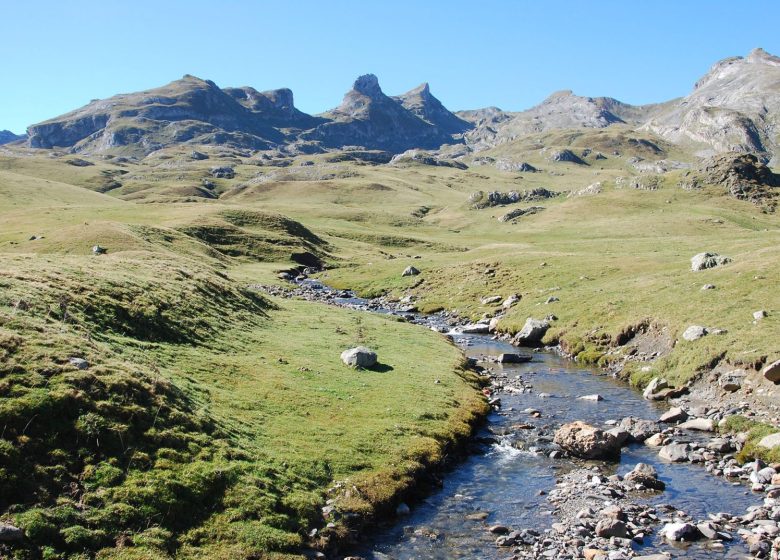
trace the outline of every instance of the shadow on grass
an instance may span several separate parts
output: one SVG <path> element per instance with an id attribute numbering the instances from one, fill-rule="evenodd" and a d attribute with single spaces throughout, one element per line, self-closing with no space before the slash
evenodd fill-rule
<path id="1" fill-rule="evenodd" d="M 365 370 L 374 372 L 383 373 L 393 371 L 394 369 L 393 367 L 387 364 L 380 363 L 376 363 L 375 365 L 369 368 L 364 368 Z"/>

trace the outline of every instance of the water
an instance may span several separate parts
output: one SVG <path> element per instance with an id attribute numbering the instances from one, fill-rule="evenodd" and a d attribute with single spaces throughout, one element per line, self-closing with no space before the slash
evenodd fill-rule
<path id="1" fill-rule="evenodd" d="M 449 559 L 496 559 L 509 557 L 509 551 L 495 547 L 495 536 L 487 532 L 486 527 L 499 523 L 514 528 L 532 528 L 543 531 L 556 521 L 552 514 L 553 508 L 541 491 L 548 492 L 555 487 L 556 476 L 582 465 L 571 460 L 554 460 L 527 450 L 531 446 L 550 447 L 549 441 L 527 440 L 540 433 L 543 439 L 565 422 L 582 420 L 595 425 L 629 416 L 656 420 L 665 409 L 662 405 L 644 400 L 639 393 L 622 382 L 549 352 L 537 352 L 529 364 L 486 364 L 512 378 L 519 375 L 532 386 L 532 391 L 519 394 L 501 394 L 502 409 L 490 415 L 488 424 L 478 436 L 495 440 L 484 453 L 472 455 L 445 477 L 443 488 L 415 504 L 410 515 L 397 524 L 372 535 L 371 542 L 355 553 L 365 558 L 374 560 Z M 761 503 L 744 485 L 735 485 L 707 473 L 702 466 L 690 464 L 670 464 L 658 459 L 657 451 L 643 445 L 624 447 L 620 463 L 607 467 L 623 475 L 640 462 L 654 465 L 667 489 L 646 499 L 649 503 L 669 503 L 700 521 L 710 513 L 725 512 L 741 516 L 749 506 Z M 662 551 L 687 558 L 744 557 L 746 549 L 738 538 L 726 545 L 726 552 L 708 551 L 706 542 L 673 548 L 653 534 L 646 539 L 641 553 Z M 483 335 L 456 335 L 452 337 L 468 356 L 478 358 L 519 351 L 514 346 Z M 370 303 L 355 297 L 337 298 L 337 303 L 366 310 Z M 414 320 L 428 326 L 442 327 L 441 317 L 415 316 Z M 576 397 L 597 393 L 605 399 L 597 402 L 581 400 Z M 510 427 L 521 423 L 535 425 L 535 430 L 518 430 Z M 469 520 L 467 516 L 482 512 L 488 513 L 486 520 Z M 535 418 L 523 411 L 529 408 L 540 410 L 541 418 Z M 375 311 L 390 313 L 395 311 L 370 307 Z"/>

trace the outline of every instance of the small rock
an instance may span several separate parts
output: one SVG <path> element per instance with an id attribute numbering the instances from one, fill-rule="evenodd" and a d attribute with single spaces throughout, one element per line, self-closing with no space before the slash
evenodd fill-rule
<path id="1" fill-rule="evenodd" d="M 673 407 L 659 417 L 659 422 L 666 423 L 674 423 L 687 420 L 688 415 L 682 408 L 678 407 Z"/>
<path id="2" fill-rule="evenodd" d="M 497 303 L 502 301 L 503 298 L 500 296 L 489 296 L 481 298 L 481 304 L 484 305 L 488 305 Z"/>
<path id="3" fill-rule="evenodd" d="M 663 445 L 665 441 L 665 437 L 662 433 L 658 433 L 648 438 L 644 442 L 646 446 L 653 447 L 659 447 Z"/>
<path id="4" fill-rule="evenodd" d="M 697 527 L 689 523 L 669 523 L 661 529 L 660 534 L 668 540 L 673 541 L 691 541 L 698 540 L 702 536 Z"/>
<path id="5" fill-rule="evenodd" d="M 711 290 L 716 288 L 717 287 L 713 284 L 704 284 L 701 289 L 702 290 Z"/>
<path id="6" fill-rule="evenodd" d="M 107 249 L 99 245 L 96 245 L 92 247 L 92 253 L 96 255 L 101 255 L 106 253 Z"/>
<path id="7" fill-rule="evenodd" d="M 599 401 L 605 400 L 604 399 L 601 395 L 597 394 L 588 394 L 590 395 L 585 395 L 578 397 L 578 400 Z"/>
<path id="8" fill-rule="evenodd" d="M 521 300 L 521 296 L 518 294 L 512 294 L 505 299 L 502 304 L 502 309 L 508 309 L 515 305 L 515 304 Z"/>
<path id="9" fill-rule="evenodd" d="M 83 358 L 75 357 L 71 357 L 68 362 L 75 367 L 80 370 L 85 370 L 89 368 L 89 362 Z"/>
<path id="10" fill-rule="evenodd" d="M 753 319 L 757 321 L 762 319 L 768 316 L 767 312 L 764 310 L 760 310 L 753 312 Z"/>
<path id="11" fill-rule="evenodd" d="M 618 538 L 631 538 L 627 527 L 624 522 L 617 519 L 609 518 L 603 518 L 597 524 L 595 530 L 596 535 L 603 538 L 617 537 Z"/>
<path id="12" fill-rule="evenodd" d="M 498 363 L 523 363 L 532 361 L 532 356 L 526 354 L 508 353 L 503 353 L 498 356 Z"/>
<path id="13" fill-rule="evenodd" d="M 682 333 L 682 338 L 687 341 L 694 341 L 706 336 L 709 332 L 707 328 L 702 326 L 696 325 L 691 325 Z"/>
<path id="14" fill-rule="evenodd" d="M 420 274 L 420 271 L 416 268 L 415 267 L 410 265 L 402 272 L 402 277 L 415 276 Z"/>
<path id="15" fill-rule="evenodd" d="M 713 420 L 708 418 L 694 418 L 682 423 L 678 427 L 683 429 L 712 432 L 715 428 Z"/>
<path id="16" fill-rule="evenodd" d="M 656 469 L 650 465 L 643 463 L 638 463 L 631 472 L 626 475 L 624 479 L 629 482 L 654 490 L 665 490 L 665 483 L 657 478 L 658 477 Z"/>

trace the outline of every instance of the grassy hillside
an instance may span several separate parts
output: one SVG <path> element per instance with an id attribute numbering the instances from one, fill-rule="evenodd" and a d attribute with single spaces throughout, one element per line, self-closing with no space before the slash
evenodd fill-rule
<path id="1" fill-rule="evenodd" d="M 138 205 L 70 185 L 11 171 L 1 174 L 0 290 L 0 422 L 3 426 L 0 516 L 26 530 L 25 545 L 1 550 L 4 555 L 23 558 L 253 558 L 274 553 L 296 555 L 318 527 L 317 545 L 347 530 L 342 520 L 350 512 L 366 517 L 395 506 L 412 487 L 426 465 L 435 464 L 468 433 L 485 405 L 471 376 L 463 370 L 461 353 L 437 334 L 388 319 L 302 302 L 271 300 L 247 289 L 254 266 L 266 276 L 303 252 L 328 258 L 329 244 L 300 224 L 271 212 L 202 205 Z M 340 364 L 340 351 L 360 343 L 377 350 L 382 366 L 375 371 L 355 371 Z M 338 512 L 326 521 L 320 511 L 329 497 L 337 500 Z M 108 248 L 106 255 L 91 255 L 94 243 Z M 89 366 L 80 370 L 71 358 L 84 358 Z M 322 530 L 327 521 L 337 521 L 334 529 Z"/>
<path id="2" fill-rule="evenodd" d="M 17 149 L 0 153 L 0 346 L 2 352 L 4 487 L 0 512 L 27 530 L 30 545 L 18 557 L 80 558 L 80 550 L 100 551 L 100 558 L 248 558 L 269 552 L 296 553 L 311 529 L 324 526 L 319 510 L 328 498 L 337 497 L 336 529 L 318 533 L 319 544 L 349 531 L 342 515 L 387 510 L 406 493 L 424 466 L 438 461 L 485 408 L 470 376 L 461 369 L 460 354 L 439 335 L 382 317 L 356 314 L 305 302 L 275 301 L 245 289 L 251 283 L 278 282 L 275 273 L 294 264 L 325 263 L 324 281 L 365 294 L 415 295 L 420 309 L 448 308 L 474 320 L 498 311 L 481 303 L 482 296 L 520 294 L 523 299 L 500 319 L 499 329 L 515 333 L 529 317 L 557 316 L 545 341 L 558 342 L 580 360 L 608 366 L 627 353 L 626 335 L 641 325 L 669 341 L 659 358 L 630 366 L 623 372 L 639 385 L 658 374 L 680 384 L 722 362 L 748 369 L 780 357 L 780 297 L 777 290 L 780 238 L 778 215 L 729 196 L 721 184 L 690 192 L 677 186 L 690 157 L 668 144 L 617 129 L 541 134 L 475 154 L 466 170 L 412 163 L 378 166 L 332 154 L 290 157 L 247 154 L 223 148 L 203 148 L 209 159 L 193 161 L 187 149 L 161 150 L 142 160 L 82 156 L 94 165 L 73 166 L 68 155 Z M 553 198 L 474 210 L 470 198 L 476 191 L 525 191 L 542 187 L 560 194 Z M 378 349 L 382 367 L 372 372 L 353 372 L 339 364 L 339 351 L 358 342 Z M 733 258 L 729 265 L 701 272 L 690 271 L 690 257 L 707 250 Z M 688 343 L 680 335 L 692 323 L 726 330 Z M 498 160 L 532 163 L 540 172 L 502 172 Z M 551 152 L 573 149 L 586 164 L 550 161 Z M 497 219 L 512 209 L 542 206 L 543 210 L 504 223 Z M 635 166 L 661 159 L 674 161 L 664 174 Z M 213 178 L 214 166 L 232 166 L 235 178 Z M 68 363 L 71 356 L 87 358 L 91 367 L 80 371 Z M 402 279 L 401 271 L 412 263 L 423 274 Z M 568 195 L 596 183 L 595 194 Z M 108 248 L 107 255 L 91 255 L 95 243 Z M 755 322 L 751 313 L 761 309 L 769 316 Z"/>

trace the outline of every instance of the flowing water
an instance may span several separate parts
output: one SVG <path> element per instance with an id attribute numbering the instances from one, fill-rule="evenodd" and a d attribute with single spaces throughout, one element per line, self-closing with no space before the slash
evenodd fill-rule
<path id="1" fill-rule="evenodd" d="M 596 425 L 630 416 L 655 420 L 666 409 L 661 405 L 644 400 L 639 393 L 622 382 L 550 352 L 537 352 L 530 363 L 505 365 L 489 364 L 512 378 L 519 375 L 532 386 L 532 391 L 519 394 L 501 394 L 502 409 L 491 414 L 481 436 L 495 440 L 482 453 L 472 455 L 446 475 L 442 489 L 413 505 L 411 514 L 395 525 L 372 535 L 370 544 L 356 552 L 362 557 L 375 560 L 440 559 L 495 559 L 509 557 L 511 549 L 499 549 L 486 527 L 499 523 L 516 529 L 531 528 L 544 531 L 556 520 L 552 514 L 553 508 L 543 493 L 555 488 L 556 476 L 583 464 L 566 459 L 550 459 L 547 454 L 518 449 L 513 445 L 511 425 L 521 423 L 533 424 L 542 430 L 578 419 Z M 670 504 L 700 521 L 710 513 L 723 512 L 741 516 L 749 506 L 761 503 L 744 485 L 731 483 L 707 473 L 702 466 L 691 464 L 669 464 L 658 458 L 657 450 L 643 445 L 633 445 L 624 449 L 619 463 L 609 467 L 624 475 L 640 462 L 655 466 L 667 490 L 647 497 L 648 502 Z M 647 554 L 661 551 L 687 558 L 740 558 L 745 556 L 746 549 L 738 538 L 727 544 L 725 552 L 708 551 L 706 542 L 675 549 L 652 534 L 637 549 Z M 518 348 L 485 335 L 452 335 L 455 343 L 462 347 L 467 356 L 480 358 L 506 353 L 516 353 Z M 337 304 L 368 310 L 370 301 L 348 297 L 336 299 Z M 411 320 L 432 327 L 442 326 L 441 317 L 414 315 Z M 483 521 L 468 520 L 467 515 L 485 511 L 490 515 Z M 603 396 L 603 401 L 587 401 L 576 397 L 595 393 Z M 534 418 L 524 411 L 530 407 L 541 411 L 541 418 Z M 392 312 L 388 310 L 370 306 L 373 311 Z M 543 440 L 539 445 L 549 447 L 549 442 Z"/>

